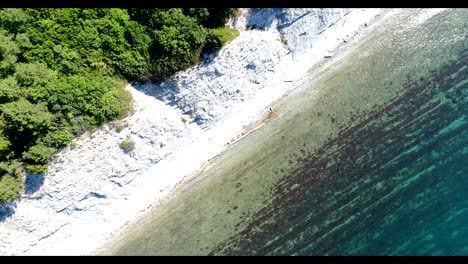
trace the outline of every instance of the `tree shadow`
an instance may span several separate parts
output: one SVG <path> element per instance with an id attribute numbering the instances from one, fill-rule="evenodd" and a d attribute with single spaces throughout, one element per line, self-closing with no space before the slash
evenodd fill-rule
<path id="1" fill-rule="evenodd" d="M 16 202 L 13 202 L 9 203 L 0 203 L 0 223 L 2 223 L 3 222 L 14 214 L 16 206 Z"/>
<path id="2" fill-rule="evenodd" d="M 283 8 L 251 8 L 253 9 L 249 9 L 247 16 L 247 26 L 246 24 L 247 29 L 255 29 L 264 30 L 270 27 L 279 14 L 283 13 Z"/>
<path id="3" fill-rule="evenodd" d="M 210 48 L 205 45 L 205 46 L 202 50 L 201 54 L 200 55 L 200 65 L 203 66 L 207 66 L 213 62 L 214 60 L 218 55 L 220 51 L 220 49 L 218 49 Z"/>
<path id="4" fill-rule="evenodd" d="M 162 82 L 150 82 L 142 84 L 132 84 L 132 87 L 138 91 L 162 101 L 172 106 L 175 105 L 173 93 L 176 92 L 181 92 L 173 76 Z"/>
<path id="5" fill-rule="evenodd" d="M 43 186 L 45 177 L 45 173 L 39 174 L 37 174 L 27 173 L 24 188 L 25 186 L 25 194 L 30 195 L 35 193 L 36 192 Z"/>

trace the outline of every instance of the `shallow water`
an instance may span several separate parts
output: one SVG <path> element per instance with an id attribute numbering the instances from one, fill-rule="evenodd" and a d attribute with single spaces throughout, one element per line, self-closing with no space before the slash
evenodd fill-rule
<path id="1" fill-rule="evenodd" d="M 468 68 L 468 9 L 444 11 L 417 25 L 421 10 L 406 10 L 378 29 L 344 56 L 311 73 L 306 90 L 283 101 L 274 108 L 276 117 L 215 159 L 211 167 L 180 189 L 180 194 L 165 206 L 157 208 L 139 225 L 130 229 L 107 249 L 106 253 L 124 255 L 350 255 L 468 255 Z"/>

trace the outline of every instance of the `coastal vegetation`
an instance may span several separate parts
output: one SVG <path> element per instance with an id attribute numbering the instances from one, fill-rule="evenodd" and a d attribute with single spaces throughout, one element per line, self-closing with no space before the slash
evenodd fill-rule
<path id="1" fill-rule="evenodd" d="M 126 153 L 128 153 L 134 150 L 135 148 L 135 143 L 132 139 L 128 137 L 119 143 L 119 147 Z"/>
<path id="2" fill-rule="evenodd" d="M 131 111 L 131 95 L 124 88 L 126 82 L 161 82 L 176 72 L 198 63 L 203 52 L 213 52 L 238 35 L 237 31 L 223 27 L 237 9 L 227 8 L 110 9 L 0 9 L 0 202 L 13 201 L 19 194 L 22 187 L 24 172 L 39 173 L 45 172 L 52 155 L 70 143 L 72 139 L 83 133 L 94 129 L 107 122 L 124 117 Z M 125 149 L 132 146 L 126 144 Z"/>

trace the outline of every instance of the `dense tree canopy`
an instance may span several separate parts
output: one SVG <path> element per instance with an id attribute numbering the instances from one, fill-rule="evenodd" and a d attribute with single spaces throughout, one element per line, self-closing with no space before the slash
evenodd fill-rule
<path id="1" fill-rule="evenodd" d="M 235 13 L 236 9 L 228 8 L 113 9 L 21 9 L 7 8 L 0 10 L 0 202 L 11 201 L 20 193 L 24 170 L 36 173 L 44 172 L 52 154 L 69 143 L 73 138 L 108 121 L 126 116 L 131 110 L 131 96 L 124 88 L 126 80 L 133 82 L 160 81 L 179 71 L 198 63 L 202 50 L 210 52 L 219 48 L 239 33 L 224 27 L 229 17 Z"/>

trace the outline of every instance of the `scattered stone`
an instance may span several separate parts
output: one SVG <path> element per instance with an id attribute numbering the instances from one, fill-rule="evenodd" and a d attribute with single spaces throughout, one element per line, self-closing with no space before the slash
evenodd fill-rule
<path id="1" fill-rule="evenodd" d="M 331 52 L 327 51 L 326 50 L 324 57 L 325 58 L 330 58 L 335 55 Z"/>

